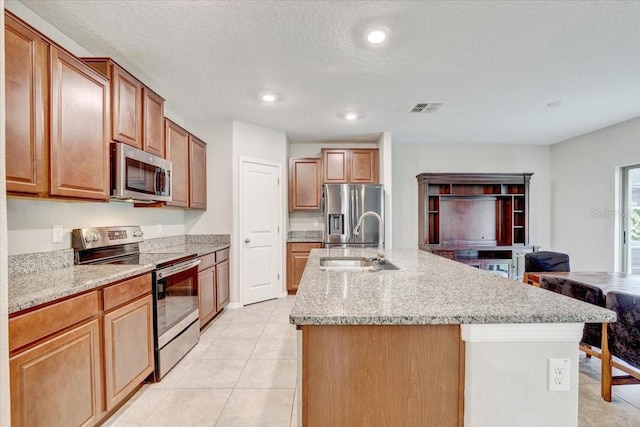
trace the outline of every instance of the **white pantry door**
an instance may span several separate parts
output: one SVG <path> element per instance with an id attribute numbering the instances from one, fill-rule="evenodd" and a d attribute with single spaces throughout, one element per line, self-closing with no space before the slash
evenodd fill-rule
<path id="1" fill-rule="evenodd" d="M 240 187 L 241 206 L 240 210 L 241 222 L 242 265 L 240 267 L 244 293 L 243 300 L 244 305 L 279 297 L 281 290 L 280 278 L 281 260 L 281 241 L 279 233 L 280 217 L 280 190 L 279 186 L 280 166 L 270 163 L 243 159 L 241 164 L 242 170 L 242 181 Z"/>

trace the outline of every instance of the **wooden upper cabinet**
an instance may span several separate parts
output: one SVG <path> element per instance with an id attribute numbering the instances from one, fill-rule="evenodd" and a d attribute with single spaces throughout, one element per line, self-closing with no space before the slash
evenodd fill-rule
<path id="1" fill-rule="evenodd" d="M 164 114 L 164 99 L 148 88 L 143 87 L 142 91 L 143 127 L 142 135 L 143 151 L 165 158 L 164 133 L 164 126 L 163 122 Z"/>
<path id="2" fill-rule="evenodd" d="M 122 142 L 155 155 L 164 157 L 164 127 L 163 123 L 164 111 L 164 100 L 112 60 L 108 58 L 82 58 L 85 62 L 98 71 L 109 78 L 111 90 L 111 140 Z"/>
<path id="3" fill-rule="evenodd" d="M 352 149 L 350 152 L 350 182 L 359 184 L 370 183 L 379 183 L 379 168 L 378 149 Z"/>
<path id="4" fill-rule="evenodd" d="M 112 103 L 111 134 L 112 140 L 125 143 L 142 150 L 142 84 L 127 72 L 114 64 L 111 64 L 112 71 L 111 76 L 111 95 Z"/>
<path id="5" fill-rule="evenodd" d="M 322 173 L 322 158 L 291 158 L 289 161 L 289 211 L 312 211 L 321 209 Z"/>
<path id="6" fill-rule="evenodd" d="M 189 133 L 185 130 L 170 120 L 165 118 L 164 120 L 165 126 L 165 147 L 166 159 L 172 161 L 172 187 L 171 191 L 172 201 L 165 203 L 170 206 L 189 207 Z"/>
<path id="7" fill-rule="evenodd" d="M 206 163 L 206 144 L 194 136 L 190 134 L 189 143 L 189 207 L 197 209 L 207 209 Z"/>
<path id="8" fill-rule="evenodd" d="M 348 171 L 349 157 L 349 150 L 345 149 L 322 149 L 323 169 L 323 175 L 324 183 L 348 183 L 349 181 Z"/>
<path id="9" fill-rule="evenodd" d="M 48 44 L 34 31 L 23 25 L 11 16 L 5 14 L 5 75 L 6 91 L 6 187 L 8 192 L 30 193 L 35 194 L 46 193 L 48 189 L 48 148 L 49 144 L 48 121 Z"/>
<path id="10" fill-rule="evenodd" d="M 375 184 L 379 183 L 379 160 L 378 149 L 322 149 L 323 169 L 324 175 L 323 179 L 324 183 L 350 183 L 361 184 L 370 183 Z"/>
<path id="11" fill-rule="evenodd" d="M 55 46 L 51 46 L 50 55 L 51 73 L 51 127 L 50 194 L 56 196 L 103 200 L 109 199 L 109 124 L 110 110 L 109 81 L 82 61 Z"/>

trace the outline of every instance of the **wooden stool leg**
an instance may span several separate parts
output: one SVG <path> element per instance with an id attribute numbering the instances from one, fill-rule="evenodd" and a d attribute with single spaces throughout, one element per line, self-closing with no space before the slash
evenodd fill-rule
<path id="1" fill-rule="evenodd" d="M 612 398 L 612 376 L 611 355 L 608 348 L 607 327 L 607 323 L 602 323 L 602 336 L 601 347 L 602 351 L 601 366 L 601 396 L 605 401 L 610 402 Z"/>

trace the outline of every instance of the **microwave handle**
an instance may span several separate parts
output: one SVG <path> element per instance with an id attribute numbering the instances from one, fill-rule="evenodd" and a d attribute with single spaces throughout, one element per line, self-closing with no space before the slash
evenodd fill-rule
<path id="1" fill-rule="evenodd" d="M 158 192 L 158 181 L 160 168 L 156 168 L 154 174 L 154 194 L 156 195 L 160 194 Z"/>

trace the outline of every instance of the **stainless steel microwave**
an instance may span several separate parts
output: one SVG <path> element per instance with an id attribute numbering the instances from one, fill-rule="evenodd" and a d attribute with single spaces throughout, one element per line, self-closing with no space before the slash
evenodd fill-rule
<path id="1" fill-rule="evenodd" d="M 111 198 L 116 200 L 149 202 L 156 201 L 171 201 L 172 176 L 171 172 L 172 166 L 171 162 L 160 157 L 145 152 L 122 143 L 111 143 Z"/>

